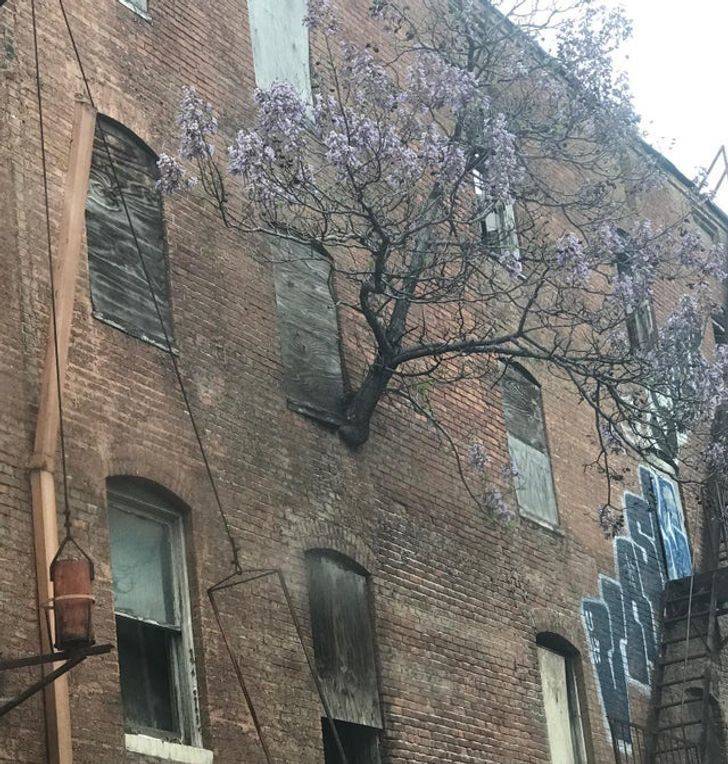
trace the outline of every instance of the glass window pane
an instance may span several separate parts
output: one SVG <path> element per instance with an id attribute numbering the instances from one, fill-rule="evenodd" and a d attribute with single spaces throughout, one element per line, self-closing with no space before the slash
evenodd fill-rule
<path id="1" fill-rule="evenodd" d="M 116 611 L 157 623 L 178 625 L 173 590 L 173 575 L 171 563 L 170 530 L 168 525 L 148 517 L 144 517 L 112 507 L 109 512 L 113 585 Z"/>
<path id="2" fill-rule="evenodd" d="M 117 615 L 116 620 L 120 677 L 126 728 L 131 731 L 153 730 L 169 733 L 172 738 L 179 738 L 180 728 L 173 685 L 173 641 L 179 637 L 169 630 Z"/>

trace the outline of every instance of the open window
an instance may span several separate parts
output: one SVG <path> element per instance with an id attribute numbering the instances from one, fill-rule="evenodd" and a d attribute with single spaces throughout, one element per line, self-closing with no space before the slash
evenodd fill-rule
<path id="1" fill-rule="evenodd" d="M 185 563 L 185 551 L 182 518 L 173 503 L 161 492 L 142 481 L 131 479 L 113 479 L 108 485 L 108 512 L 111 547 L 111 558 L 120 678 L 126 732 L 187 745 L 200 745 L 189 599 Z"/>
<path id="2" fill-rule="evenodd" d="M 370 610 L 367 573 L 350 560 L 329 550 L 315 550 L 307 553 L 307 562 L 311 624 L 317 670 L 349 764 L 380 764 L 380 733 L 382 726 L 373 632 Z M 321 719 L 326 764 L 342 764 L 329 722 L 325 717 Z"/>
<path id="3" fill-rule="evenodd" d="M 657 338 L 657 329 L 650 297 L 645 297 L 627 313 L 627 331 L 632 351 L 644 350 L 650 348 L 655 342 Z M 623 277 L 632 277 L 632 269 L 627 251 L 623 250 L 618 253 L 616 263 L 618 274 Z M 626 234 L 620 232 L 621 238 L 626 242 Z"/>
<path id="4" fill-rule="evenodd" d="M 520 367 L 511 364 L 504 372 L 501 384 L 503 398 L 504 416 L 512 465 L 516 473 L 515 484 L 520 514 L 552 526 L 558 525 L 558 515 L 554 490 L 550 457 L 547 442 L 540 385 L 530 374 Z"/>
<path id="5" fill-rule="evenodd" d="M 483 210 L 480 219 L 482 241 L 494 252 L 501 254 L 519 252 L 519 245 L 516 222 L 515 212 L 513 204 L 498 203 L 494 206 Z M 482 206 L 485 196 L 482 176 L 478 170 L 473 170 L 473 180 L 477 203 Z"/>
<path id="6" fill-rule="evenodd" d="M 562 764 L 586 764 L 587 756 L 581 698 L 579 657 L 577 651 L 565 640 L 557 635 L 545 633 L 537 635 L 537 649 L 546 726 L 551 757 L 551 762 Z"/>
<path id="7" fill-rule="evenodd" d="M 165 333 L 172 338 L 165 231 L 161 197 L 156 187 L 158 176 L 155 154 L 136 136 L 120 124 L 100 115 L 96 126 L 86 206 L 86 226 L 91 297 L 95 317 L 133 336 L 168 349 Z M 139 257 L 137 242 L 143 258 Z"/>
<path id="8" fill-rule="evenodd" d="M 309 33 L 304 21 L 307 11 L 307 0 L 248 0 L 248 14 L 252 46 L 256 85 L 263 90 L 277 81 L 289 82 L 305 100 L 311 101 L 311 86 L 309 52 Z"/>

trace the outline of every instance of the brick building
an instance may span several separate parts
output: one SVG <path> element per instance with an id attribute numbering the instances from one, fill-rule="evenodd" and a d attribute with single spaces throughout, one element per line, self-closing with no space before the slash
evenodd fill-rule
<path id="1" fill-rule="evenodd" d="M 450 455 L 429 429 L 389 404 L 378 411 L 369 443 L 353 451 L 292 395 L 279 302 L 284 287 L 255 255 L 262 241 L 242 242 L 194 199 L 158 200 L 152 181 L 156 155 L 169 148 L 181 85 L 194 83 L 222 109 L 231 126 L 245 120 L 254 86 L 285 75 L 308 87 L 309 45 L 299 28 L 304 2 L 80 0 L 67 8 L 99 114 L 140 210 L 160 306 L 245 569 L 281 569 L 351 762 L 547 762 L 568 749 L 576 761 L 614 761 L 607 717 L 644 724 L 648 716 L 651 672 L 658 658 L 659 600 L 667 578 L 683 578 L 703 562 L 703 509 L 655 467 L 634 464 L 623 487 L 628 529 L 618 540 L 605 539 L 594 516 L 602 478 L 583 469 L 593 452 L 593 417 L 553 378 L 515 380 L 530 395 L 543 431 L 538 444 L 553 477 L 553 495 L 536 508 L 523 495 L 517 521 L 505 526 L 470 503 Z M 230 573 L 230 549 L 150 298 L 134 284 L 139 272 L 123 260 L 129 244 L 97 131 L 65 379 L 65 429 L 74 535 L 95 561 L 95 639 L 115 645 L 113 652 L 88 658 L 68 674 L 69 723 L 52 715 L 64 692 L 37 694 L 0 719 L 0 760 L 15 762 L 259 762 L 265 755 L 205 590 Z M 2 40 L 0 210 L 0 650 L 4 659 L 38 653 L 45 618 L 38 602 L 30 472 L 44 468 L 33 460 L 50 305 L 30 3 L 10 0 L 0 10 Z M 273 762 L 335 760 L 335 745 L 277 578 L 267 577 L 219 593 L 220 620 L 243 672 Z M 37 3 L 53 240 L 58 238 L 76 98 L 85 93 L 57 2 Z M 452 403 L 449 426 L 477 430 L 497 460 L 508 462 L 508 439 L 522 441 L 505 391 L 468 388 Z M 685 204 L 686 180 L 664 162 L 673 184 L 650 202 L 657 218 Z M 0 673 L 0 698 L 11 699 L 41 674 L 37 665 Z M 346 27 L 371 33 L 366 2 L 342 4 Z M 713 208 L 700 221 L 715 236 L 728 229 L 728 220 Z M 675 295 L 665 290 L 654 297 L 657 321 L 668 312 Z M 343 364 L 357 364 L 342 324 Z M 674 521 L 669 534 L 661 523 L 667 513 Z"/>

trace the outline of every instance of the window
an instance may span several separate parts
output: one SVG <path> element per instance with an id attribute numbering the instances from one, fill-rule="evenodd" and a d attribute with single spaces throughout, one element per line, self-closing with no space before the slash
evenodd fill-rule
<path id="1" fill-rule="evenodd" d="M 351 561 L 332 552 L 317 550 L 307 554 L 311 625 L 317 670 L 345 753 L 350 764 L 380 764 L 379 733 L 382 726 L 372 628 L 369 605 L 368 582 L 366 573 Z M 324 716 L 322 723 L 325 764 L 340 764 L 341 760 L 328 720 Z"/>
<path id="2" fill-rule="evenodd" d="M 586 764 L 587 758 L 577 675 L 577 665 L 578 655 L 566 641 L 555 635 L 541 635 L 536 639 L 546 726 L 552 762 L 560 764 Z"/>
<path id="3" fill-rule="evenodd" d="M 519 252 L 519 244 L 516 225 L 514 205 L 499 203 L 483 215 L 480 221 L 483 242 L 498 253 L 513 252 Z M 473 174 L 476 197 L 480 199 L 484 198 L 484 191 L 482 177 L 478 170 L 474 170 Z"/>
<path id="4" fill-rule="evenodd" d="M 627 316 L 627 327 L 630 344 L 633 350 L 643 349 L 651 347 L 656 339 L 656 327 L 650 298 L 644 298 Z M 620 276 L 631 277 L 632 270 L 626 251 L 617 255 L 617 271 Z"/>
<path id="5" fill-rule="evenodd" d="M 516 491 L 521 514 L 553 526 L 559 524 L 552 475 L 550 458 L 547 445 L 540 386 L 528 373 L 518 367 L 510 366 L 505 370 L 501 385 L 508 442 L 512 463 L 517 474 L 515 479 Z"/>
<path id="6" fill-rule="evenodd" d="M 309 41 L 308 30 L 304 23 L 304 18 L 307 12 L 307 0 L 248 0 L 248 12 L 256 83 L 259 88 L 264 89 L 276 81 L 288 82 L 293 85 L 302 97 L 307 100 L 311 100 L 311 87 L 309 57 Z"/>
<path id="7" fill-rule="evenodd" d="M 333 425 L 340 424 L 344 393 L 339 340 L 338 318 L 331 286 L 331 266 L 327 259 L 316 254 L 311 248 L 280 240 L 272 245 L 276 248 L 274 272 L 279 334 L 284 372 L 284 386 L 290 407 L 296 411 Z"/>
<path id="8" fill-rule="evenodd" d="M 145 18 L 149 18 L 147 14 L 147 0 L 119 0 L 122 4 L 130 8 L 140 15 Z"/>
<path id="9" fill-rule="evenodd" d="M 111 557 L 120 678 L 126 731 L 191 745 L 199 744 L 198 716 L 195 701 L 196 693 L 188 591 L 186 579 L 182 519 L 169 500 L 139 480 L 115 480 L 110 482 L 108 491 Z"/>
<path id="10" fill-rule="evenodd" d="M 167 345 L 151 292 L 153 288 L 168 336 L 172 337 L 169 301 L 166 248 L 161 199 L 155 185 L 158 176 L 155 154 L 125 127 L 100 115 L 96 126 L 86 210 L 86 221 L 90 285 L 94 316 L 134 336 L 167 349 Z M 151 283 L 147 281 L 127 217 L 128 210 Z M 116 178 L 110 164 L 104 143 L 105 136 L 116 173 Z M 117 185 L 122 189 L 126 206 L 125 210 Z"/>

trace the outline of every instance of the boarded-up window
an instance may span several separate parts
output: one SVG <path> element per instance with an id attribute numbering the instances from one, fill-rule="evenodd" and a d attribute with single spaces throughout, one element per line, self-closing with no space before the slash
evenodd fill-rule
<path id="1" fill-rule="evenodd" d="M 311 101 L 311 91 L 308 29 L 303 23 L 307 10 L 307 0 L 248 0 L 248 12 L 253 53 L 256 85 L 264 90 L 277 80 L 292 83 L 303 99 Z"/>
<path id="2" fill-rule="evenodd" d="M 585 764 L 586 756 L 576 680 L 571 656 L 564 655 L 542 646 L 537 646 L 545 717 L 551 760 L 560 764 Z"/>
<path id="3" fill-rule="evenodd" d="M 278 324 L 284 373 L 284 385 L 290 408 L 334 425 L 340 422 L 344 393 L 341 364 L 337 313 L 331 286 L 331 267 L 328 260 L 318 255 L 309 247 L 287 242 L 279 242 L 274 245 L 276 262 L 274 266 Z"/>
<path id="4" fill-rule="evenodd" d="M 312 635 L 317 669 L 330 710 L 337 723 L 340 738 L 350 762 L 374 763 L 379 761 L 378 731 L 382 726 L 372 628 L 369 605 L 367 576 L 348 560 L 332 553 L 316 551 L 307 555 Z M 323 721 L 324 743 L 327 764 L 340 761 L 327 721 Z"/>
<path id="5" fill-rule="evenodd" d="M 516 472 L 515 483 L 520 513 L 553 525 L 558 524 L 558 517 L 552 477 L 550 458 L 547 445 L 540 387 L 532 378 L 520 369 L 509 367 L 503 376 L 502 387 L 505 422 L 511 459 Z"/>
<path id="6" fill-rule="evenodd" d="M 136 337 L 168 348 L 151 292 L 153 287 L 168 337 L 172 337 L 169 301 L 166 249 L 161 198 L 155 186 L 158 175 L 155 155 L 147 146 L 122 126 L 106 118 L 99 117 L 95 135 L 89 189 L 86 205 L 86 222 L 90 284 L 94 316 Z M 128 211 L 146 268 L 145 273 L 127 216 Z M 104 135 L 113 162 L 114 172 L 103 139 Z"/>

